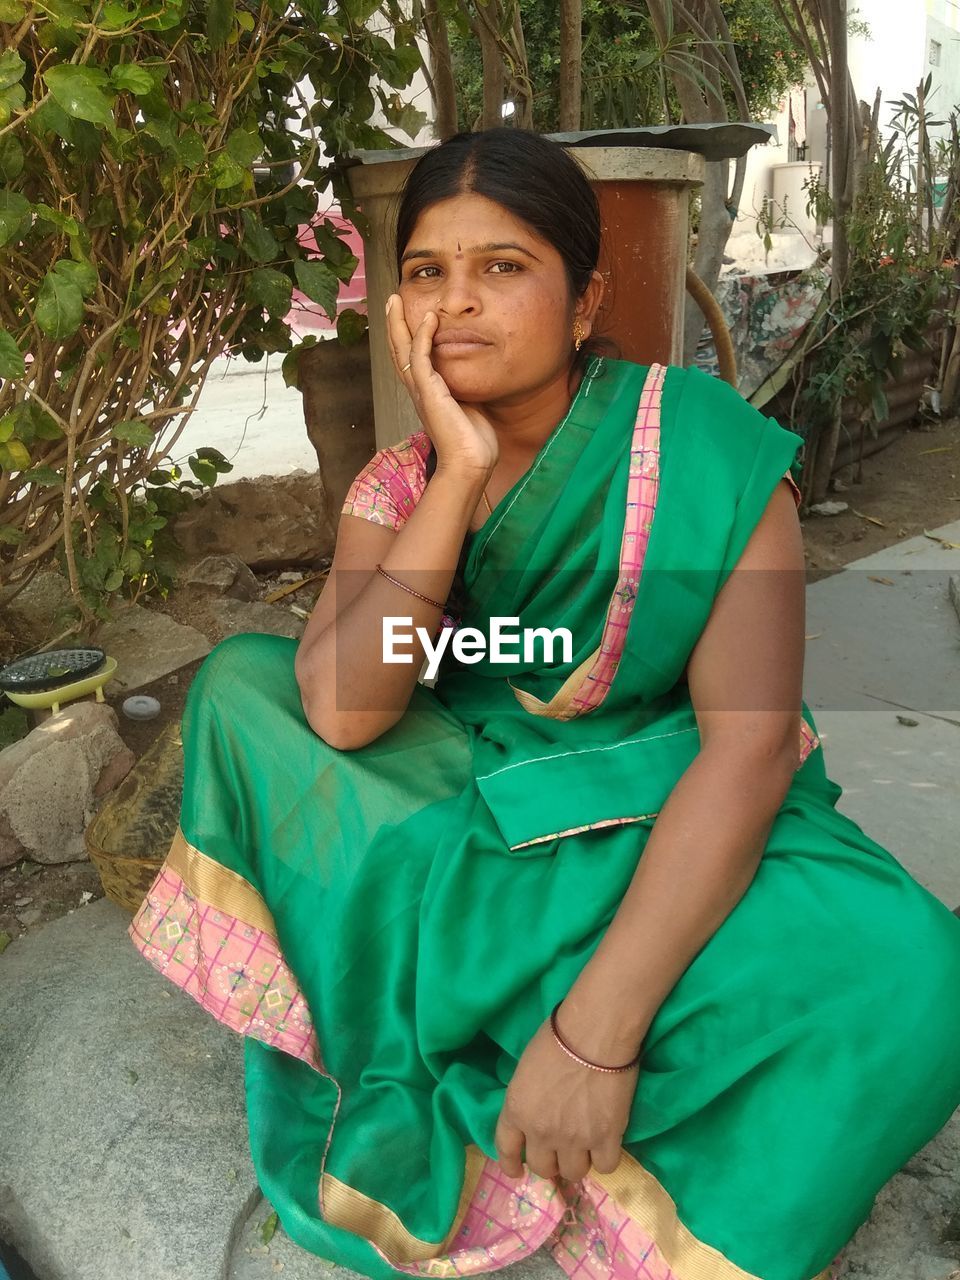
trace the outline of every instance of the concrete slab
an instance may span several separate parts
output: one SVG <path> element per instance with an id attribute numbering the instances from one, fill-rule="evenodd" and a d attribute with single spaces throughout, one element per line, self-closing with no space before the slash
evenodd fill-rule
<path id="1" fill-rule="evenodd" d="M 898 713 L 918 721 L 916 728 L 899 723 L 895 707 L 884 711 L 820 711 L 813 709 L 821 734 L 828 775 L 844 788 L 836 807 L 859 825 L 864 832 L 893 853 L 914 877 L 952 909 L 960 904 L 960 727 L 924 714 Z"/>
<path id="2" fill-rule="evenodd" d="M 166 614 L 133 604 L 97 630 L 92 642 L 119 661 L 116 676 L 108 688 L 111 693 L 132 691 L 156 680 L 208 654 L 212 647 L 209 641 L 200 631 L 177 622 Z"/>
<path id="3" fill-rule="evenodd" d="M 235 1234 L 260 1195 L 247 1148 L 241 1040 L 166 983 L 134 950 L 125 931 L 131 917 L 109 901 L 101 900 L 14 941 L 0 957 L 0 1234 L 17 1248 L 41 1280 L 210 1280 L 224 1273 Z"/>

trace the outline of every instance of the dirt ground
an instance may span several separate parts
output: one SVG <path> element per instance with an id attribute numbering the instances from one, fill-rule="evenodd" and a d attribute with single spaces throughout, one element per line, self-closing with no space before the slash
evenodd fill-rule
<path id="1" fill-rule="evenodd" d="M 801 518 L 809 583 L 842 570 L 846 564 L 906 538 L 914 537 L 960 519 L 960 418 L 913 426 L 887 447 L 864 460 L 862 477 L 856 481 L 852 465 L 838 475 L 842 487 L 830 494 L 830 500 L 846 502 L 849 510 L 835 516 L 807 515 Z M 0 951 L 12 939 L 104 896 L 95 867 L 86 862 L 45 867 L 26 859 L 0 871 Z M 194 663 L 138 692 L 154 695 L 161 703 L 162 715 L 151 722 L 134 723 L 120 715 L 121 695 L 107 699 L 119 714 L 121 735 L 139 759 L 170 720 L 179 719 L 186 694 L 199 663 Z M 200 628 L 214 644 L 221 638 L 216 622 L 195 595 L 174 592 L 168 601 L 155 605 L 178 620 Z M 309 611 L 323 583 L 317 580 L 288 595 L 283 602 Z M 262 597 L 281 585 L 278 574 L 258 575 Z"/>

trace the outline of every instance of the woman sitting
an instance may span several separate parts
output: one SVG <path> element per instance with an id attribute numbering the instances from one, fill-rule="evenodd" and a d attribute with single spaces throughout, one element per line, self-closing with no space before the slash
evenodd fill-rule
<path id="1" fill-rule="evenodd" d="M 602 294 L 599 206 L 587 178 L 563 146 L 518 129 L 457 136 L 422 155 L 405 186 L 397 227 L 398 285 L 387 314 L 392 357 L 424 429 L 372 458 L 348 492 L 331 572 L 301 641 L 245 634 L 218 645 L 193 682 L 184 718 L 185 782 L 180 832 L 130 931 L 146 959 L 244 1038 L 249 1137 L 256 1174 L 287 1232 L 301 1247 L 374 1278 L 492 1272 L 545 1246 L 568 1275 L 640 1280 L 803 1280 L 826 1276 L 887 1180 L 942 1127 L 960 1102 L 960 921 L 844 814 L 802 688 L 805 571 L 793 471 L 801 438 L 754 410 L 732 389 L 697 370 L 619 360 L 592 335 Z M 505 620 L 523 640 L 513 662 L 485 642 Z"/>

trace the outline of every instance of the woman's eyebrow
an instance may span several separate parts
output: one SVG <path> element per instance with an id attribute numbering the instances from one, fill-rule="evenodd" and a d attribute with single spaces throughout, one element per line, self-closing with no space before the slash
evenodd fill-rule
<path id="1" fill-rule="evenodd" d="M 496 242 L 474 246 L 468 251 L 471 255 L 476 255 L 510 249 L 516 250 L 537 261 L 541 261 L 522 245 L 512 242 Z M 441 256 L 437 251 L 426 249 L 410 250 L 402 256 L 401 266 L 411 259 L 424 258 L 435 258 Z"/>

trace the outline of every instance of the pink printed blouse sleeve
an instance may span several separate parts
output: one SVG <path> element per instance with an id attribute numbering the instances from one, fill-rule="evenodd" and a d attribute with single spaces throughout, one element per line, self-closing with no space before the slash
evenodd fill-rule
<path id="1" fill-rule="evenodd" d="M 396 445 L 378 451 L 353 481 L 346 495 L 341 513 L 356 516 L 395 530 L 401 528 L 421 497 L 426 483 L 425 462 L 430 450 L 430 439 L 424 431 L 412 435 Z"/>

